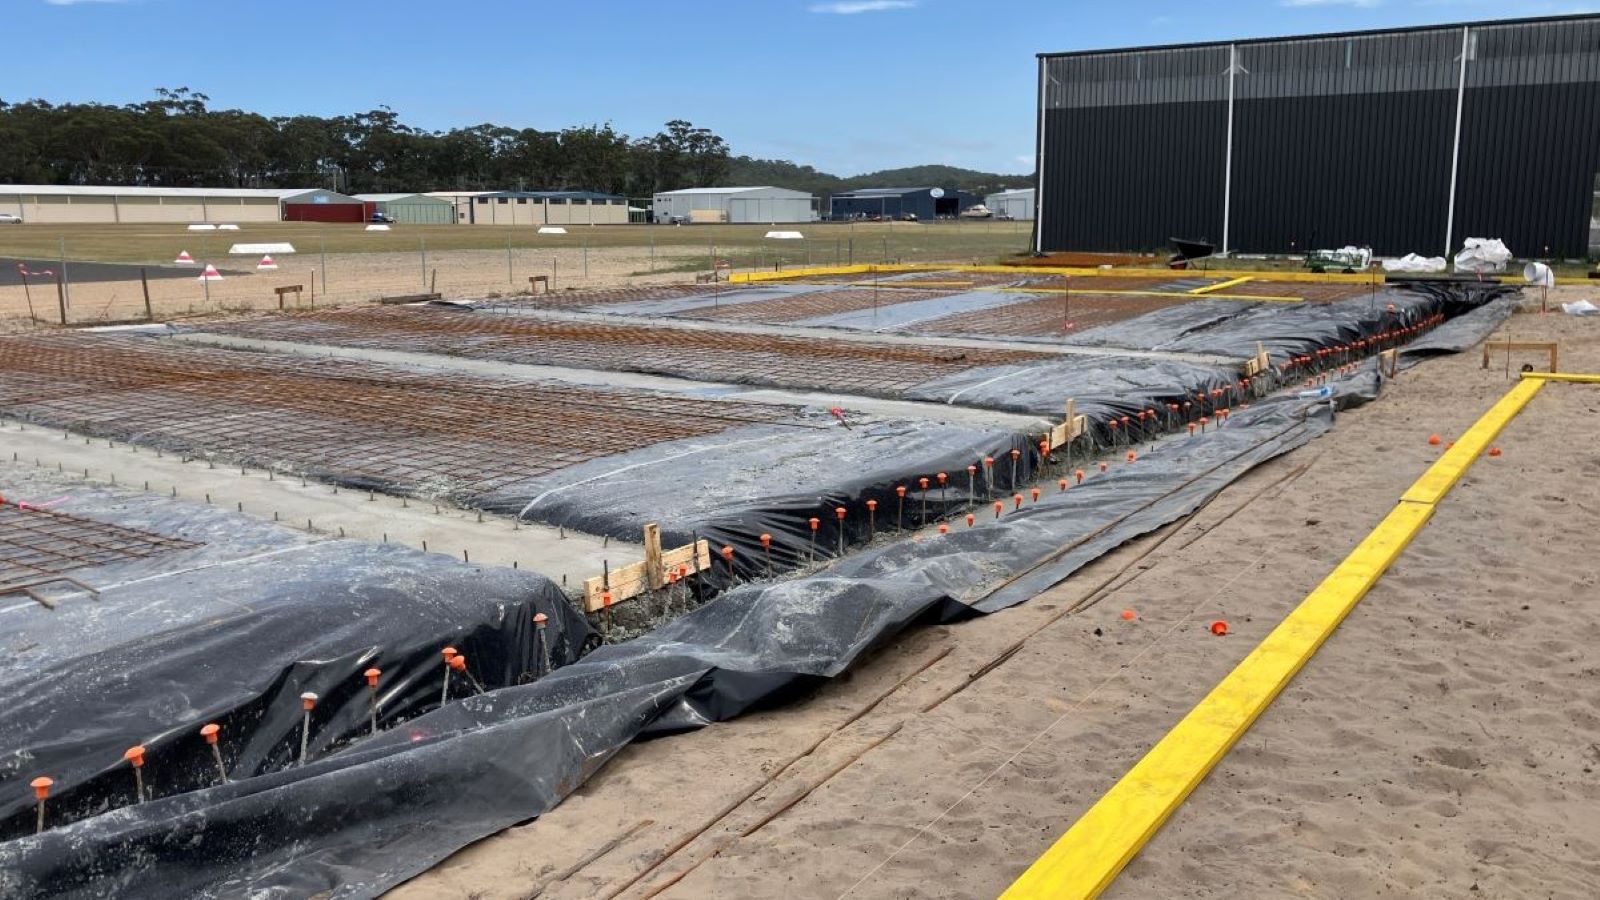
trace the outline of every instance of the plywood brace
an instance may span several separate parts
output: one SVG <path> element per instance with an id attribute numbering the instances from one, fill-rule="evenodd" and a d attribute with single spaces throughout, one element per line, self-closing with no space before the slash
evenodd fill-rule
<path id="1" fill-rule="evenodd" d="M 1064 423 L 1053 427 L 1047 438 L 1051 450 L 1070 443 L 1087 431 L 1087 417 L 1077 414 L 1075 408 L 1075 400 L 1069 399 L 1066 404 Z"/>
<path id="2" fill-rule="evenodd" d="M 1521 350 L 1544 351 L 1548 353 L 1549 361 L 1549 370 L 1552 374 L 1558 371 L 1558 344 L 1554 342 L 1541 342 L 1498 340 L 1490 340 L 1483 345 L 1482 364 L 1481 368 L 1487 369 L 1490 363 L 1491 351 L 1505 351 L 1508 367 L 1511 352 Z"/>
<path id="3" fill-rule="evenodd" d="M 1257 351 L 1255 357 L 1247 362 L 1245 366 L 1245 373 L 1247 377 L 1254 377 L 1271 368 L 1270 357 L 1265 348 L 1263 343 L 1257 342 Z"/>
<path id="4" fill-rule="evenodd" d="M 584 607 L 587 612 L 597 612 L 607 607 L 606 596 L 610 595 L 610 606 L 660 588 L 666 584 L 668 572 L 685 566 L 693 574 L 709 568 L 711 564 L 709 542 L 705 540 L 665 551 L 661 548 L 659 528 L 654 522 L 644 526 L 645 560 L 584 580 Z"/>

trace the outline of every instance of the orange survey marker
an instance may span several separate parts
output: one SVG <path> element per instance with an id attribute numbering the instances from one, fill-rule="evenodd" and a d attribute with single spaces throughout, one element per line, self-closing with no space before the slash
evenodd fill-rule
<path id="1" fill-rule="evenodd" d="M 1211 634 L 1218 636 L 1226 636 L 1229 632 L 1229 627 L 1226 621 L 1220 620 L 1212 622 L 1209 627 Z"/>

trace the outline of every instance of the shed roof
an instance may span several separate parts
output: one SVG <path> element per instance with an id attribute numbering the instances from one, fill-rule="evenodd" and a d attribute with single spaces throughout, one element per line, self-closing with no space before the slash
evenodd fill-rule
<path id="1" fill-rule="evenodd" d="M 406 193 L 366 193 L 351 195 L 356 199 L 366 202 L 375 202 L 386 203 L 404 199 L 419 198 L 430 202 L 445 203 L 449 202 L 443 198 L 412 192 Z"/>
<path id="2" fill-rule="evenodd" d="M 715 187 L 682 189 L 671 191 L 657 192 L 656 196 L 718 195 L 744 193 L 755 191 L 764 191 L 777 190 L 804 196 L 805 192 L 768 186 L 746 186 L 744 187 Z"/>
<path id="3" fill-rule="evenodd" d="M 489 192 L 478 196 L 514 198 L 543 199 L 593 200 L 600 199 L 624 199 L 619 195 L 590 191 L 572 190 L 574 191 L 507 191 Z"/>
<path id="4" fill-rule="evenodd" d="M 68 185 L 0 185 L 0 194 L 35 194 L 65 196 L 99 196 L 103 197 L 130 196 L 188 198 L 212 197 L 219 198 L 269 198 L 281 200 L 320 191 L 316 188 L 265 189 L 126 186 Z"/>

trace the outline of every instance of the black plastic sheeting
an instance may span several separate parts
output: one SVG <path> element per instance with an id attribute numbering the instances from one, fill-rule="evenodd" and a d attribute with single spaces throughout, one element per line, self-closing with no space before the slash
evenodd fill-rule
<path id="1" fill-rule="evenodd" d="M 769 556 L 760 543 L 761 534 L 771 534 L 770 560 L 775 573 L 836 556 L 841 527 L 847 548 L 901 527 L 916 528 L 965 503 L 969 494 L 968 465 L 978 469 L 971 490 L 979 495 L 1002 491 L 1007 495 L 1031 478 L 1039 455 L 1028 436 L 1008 428 L 893 419 L 860 421 L 851 427 L 805 430 L 772 426 L 744 426 L 711 437 L 673 441 L 560 470 L 532 484 L 518 485 L 484 497 L 485 508 L 537 521 L 633 541 L 647 522 L 659 524 L 665 546 L 680 546 L 695 538 L 709 539 L 715 549 L 734 547 L 734 569 L 741 578 L 766 574 Z M 867 501 L 878 503 L 876 515 L 868 516 Z M 941 471 L 948 475 L 942 491 L 936 477 Z M 908 490 L 902 503 L 895 489 L 903 485 Z M 930 479 L 926 492 L 920 485 L 921 476 Z M 819 520 L 814 538 L 808 522 Z M 1010 453 L 1018 452 L 1014 471 Z M 835 512 L 846 508 L 843 521 Z M 726 572 L 719 561 L 716 575 Z"/>
<path id="2" fill-rule="evenodd" d="M 873 549 L 812 577 L 742 586 L 633 642 L 605 647 L 533 684 L 509 687 L 447 705 L 346 750 L 306 765 L 132 806 L 0 845 L 0 892 L 8 895 L 101 896 L 241 895 L 370 897 L 420 872 L 471 841 L 542 813 L 571 793 L 627 742 L 639 736 L 694 728 L 776 702 L 847 670 L 866 652 L 917 622 L 960 618 L 1023 600 L 1027 590 L 1058 580 L 1096 555 L 1191 511 L 1253 466 L 1305 443 L 1332 425 L 1332 404 L 1283 397 L 1257 404 L 1210 434 L 1168 440 L 1137 463 L 972 529 Z"/>
<path id="3" fill-rule="evenodd" d="M 1376 336 L 1385 331 L 1411 326 L 1438 313 L 1453 319 L 1519 289 L 1490 282 L 1477 283 L 1409 283 L 1403 287 L 1385 287 L 1372 296 L 1325 303 L 1249 303 L 1215 300 L 1185 304 L 1092 330 L 1068 339 L 1068 343 L 1107 347 L 1207 354 L 1236 358 L 1253 358 L 1259 341 L 1275 362 Z"/>
<path id="4" fill-rule="evenodd" d="M 359 745 L 368 735 L 370 696 L 362 671 L 380 668 L 380 727 L 391 728 L 438 706 L 442 687 L 441 647 L 452 645 L 467 657 L 469 671 L 488 688 L 518 683 L 542 671 L 532 617 L 542 611 L 552 666 L 573 662 L 593 631 L 552 582 L 529 572 L 474 566 L 402 547 L 313 538 L 206 506 L 61 482 L 14 468 L 3 470 L 9 496 L 68 496 L 54 511 L 199 542 L 203 545 L 66 573 L 100 590 L 98 601 L 62 582 L 48 589 L 61 595 L 54 611 L 18 595 L 6 596 L 4 655 L 0 657 L 0 840 L 33 832 L 35 811 L 27 781 L 43 773 L 56 780 L 47 808 L 51 823 L 71 822 L 135 801 L 134 781 L 122 751 L 139 743 L 147 749 L 147 791 L 160 798 L 214 785 L 219 772 L 198 727 L 217 721 L 230 779 L 248 780 L 292 766 L 300 746 L 301 692 L 317 692 L 309 749 L 313 757 Z M 459 675 L 453 700 L 473 691 Z"/>
<path id="5" fill-rule="evenodd" d="M 907 399 L 982 407 L 1045 416 L 1061 422 L 1066 398 L 1075 399 L 1077 412 L 1098 423 L 1115 416 L 1137 415 L 1141 411 L 1191 399 L 1195 393 L 1235 385 L 1239 376 L 1238 367 L 1214 366 L 1130 355 L 1067 356 L 1049 363 L 976 369 L 921 384 L 907 392 Z"/>
<path id="6" fill-rule="evenodd" d="M 1483 305 L 1448 321 L 1400 349 L 1398 355 L 1401 368 L 1407 368 L 1433 356 L 1458 353 L 1479 344 L 1503 324 L 1515 311 L 1521 299 L 1519 290 L 1510 289 Z"/>

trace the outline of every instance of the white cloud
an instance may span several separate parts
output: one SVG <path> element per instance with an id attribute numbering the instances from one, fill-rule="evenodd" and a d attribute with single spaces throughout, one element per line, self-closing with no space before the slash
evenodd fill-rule
<path id="1" fill-rule="evenodd" d="M 1375 8 L 1382 5 L 1383 0 L 1280 0 L 1280 6 L 1295 8 L 1305 8 L 1343 6 L 1359 8 Z"/>
<path id="2" fill-rule="evenodd" d="M 810 12 L 823 14 L 846 15 L 914 8 L 918 5 L 918 0 L 838 0 L 840 1 L 815 4 L 809 7 Z"/>

